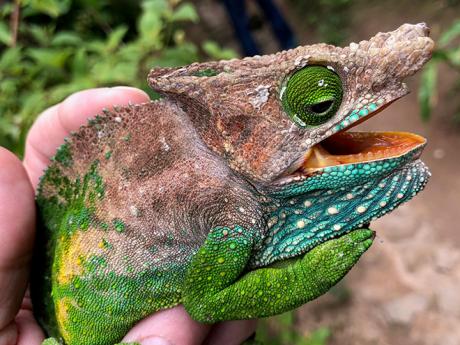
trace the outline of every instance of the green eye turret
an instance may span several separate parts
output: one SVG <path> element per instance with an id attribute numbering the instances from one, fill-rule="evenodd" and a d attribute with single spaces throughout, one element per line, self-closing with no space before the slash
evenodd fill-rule
<path id="1" fill-rule="evenodd" d="M 330 119 L 334 115 L 341 105 L 343 94 L 342 83 L 339 76 L 333 71 L 323 66 L 307 66 L 294 73 L 288 80 L 282 93 L 282 103 L 285 110 L 290 117 L 301 127 L 312 126 L 316 126 L 324 123 Z"/>

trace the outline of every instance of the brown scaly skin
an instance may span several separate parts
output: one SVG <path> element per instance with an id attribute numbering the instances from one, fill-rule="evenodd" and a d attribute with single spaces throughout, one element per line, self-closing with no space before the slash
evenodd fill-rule
<path id="1" fill-rule="evenodd" d="M 32 296 L 37 317 L 49 334 L 70 344 L 114 344 L 135 322 L 156 311 L 183 303 L 194 319 L 205 322 L 268 316 L 294 308 L 321 295 L 342 278 L 371 244 L 373 236 L 370 230 L 351 231 L 390 211 L 408 198 L 399 196 L 389 200 L 388 193 L 398 187 L 412 196 L 423 188 L 429 173 L 420 161 L 414 162 L 424 145 L 417 145 L 399 155 L 367 164 L 360 162 L 348 166 L 354 171 L 374 169 L 370 177 L 344 178 L 337 182 L 326 167 L 311 175 L 290 179 L 306 151 L 358 119 L 349 115 L 355 110 L 381 108 L 408 93 L 402 79 L 413 74 L 430 58 L 433 46 L 425 24 L 405 25 L 390 33 L 381 33 L 369 40 L 343 48 L 322 44 L 307 46 L 266 56 L 196 64 L 181 68 L 153 69 L 149 75 L 150 86 L 165 97 L 159 101 L 125 107 L 96 118 L 77 132 L 61 147 L 41 181 L 37 198 L 41 219 L 32 285 Z M 301 128 L 288 116 L 280 101 L 283 86 L 289 76 L 308 65 L 329 66 L 338 74 L 343 86 L 343 101 L 334 116 L 321 125 Z M 307 240 L 307 218 L 312 198 L 321 198 L 314 190 L 340 197 L 340 193 L 353 192 L 352 201 L 360 202 L 373 186 L 398 177 L 406 182 L 387 182 L 390 190 L 381 200 L 390 205 L 379 213 L 355 203 L 345 224 L 328 223 L 321 239 Z M 321 199 L 317 211 L 332 219 L 343 207 Z M 289 207 L 299 202 L 304 205 L 290 214 Z M 283 231 L 288 231 L 280 241 L 275 237 Z M 289 232 L 292 226 L 305 231 Z M 301 243 L 295 236 L 306 234 Z M 281 230 L 273 230 L 284 221 Z M 291 252 L 292 240 L 296 249 Z"/>
<path id="2" fill-rule="evenodd" d="M 203 140 L 210 148 L 228 161 L 232 168 L 257 181 L 269 183 L 282 173 L 310 147 L 333 133 L 327 133 L 351 110 L 357 107 L 358 99 L 367 94 L 384 97 L 386 105 L 408 93 L 403 79 L 419 70 L 431 56 L 433 41 L 426 37 L 428 30 L 424 25 L 416 26 L 404 25 L 396 31 L 378 34 L 369 40 L 341 48 L 325 44 L 305 46 L 271 55 L 245 59 L 194 64 L 183 68 L 152 69 L 148 79 L 154 90 L 185 105 L 184 109 Z M 306 64 L 311 65 L 317 64 L 334 67 L 345 85 L 346 93 L 336 117 L 320 126 L 306 130 L 298 128 L 286 115 L 279 103 L 279 93 L 285 77 Z M 212 78 L 196 77 L 192 75 L 209 69 L 224 72 Z M 268 91 L 268 99 L 264 102 L 264 90 Z"/>

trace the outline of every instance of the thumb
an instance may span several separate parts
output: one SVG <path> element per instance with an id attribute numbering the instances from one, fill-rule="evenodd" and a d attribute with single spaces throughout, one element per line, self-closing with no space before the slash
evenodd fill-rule
<path id="1" fill-rule="evenodd" d="M 0 147 L 0 337 L 3 330 L 8 330 L 19 309 L 26 290 L 30 260 L 32 256 L 34 236 L 35 213 L 34 192 L 21 162 L 12 153 Z"/>
<path id="2" fill-rule="evenodd" d="M 138 342 L 143 345 L 196 345 L 201 344 L 206 337 L 210 329 L 210 325 L 201 324 L 193 320 L 185 310 L 183 306 L 181 305 L 170 309 L 160 311 L 142 320 L 130 330 L 123 340 L 123 342 Z"/>

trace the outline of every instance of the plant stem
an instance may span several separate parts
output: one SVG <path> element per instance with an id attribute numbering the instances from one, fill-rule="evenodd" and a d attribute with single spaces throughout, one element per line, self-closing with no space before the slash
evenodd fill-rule
<path id="1" fill-rule="evenodd" d="M 13 12 L 12 12 L 10 20 L 11 32 L 11 47 L 15 47 L 17 42 L 18 32 L 20 13 L 20 0 L 15 0 Z"/>

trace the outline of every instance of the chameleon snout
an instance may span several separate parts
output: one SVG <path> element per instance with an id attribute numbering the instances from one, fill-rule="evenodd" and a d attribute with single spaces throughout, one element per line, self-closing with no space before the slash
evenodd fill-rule
<path id="1" fill-rule="evenodd" d="M 405 24 L 391 33 L 384 33 L 376 36 L 368 42 L 368 45 L 363 47 L 363 50 L 372 57 L 369 62 L 368 66 L 376 72 L 374 78 L 374 88 L 380 82 L 389 81 L 388 75 L 394 76 L 393 80 L 401 82 L 405 78 L 414 74 L 431 58 L 434 48 L 434 41 L 429 37 L 430 31 L 429 27 L 424 23 L 414 24 L 416 25 Z"/>

